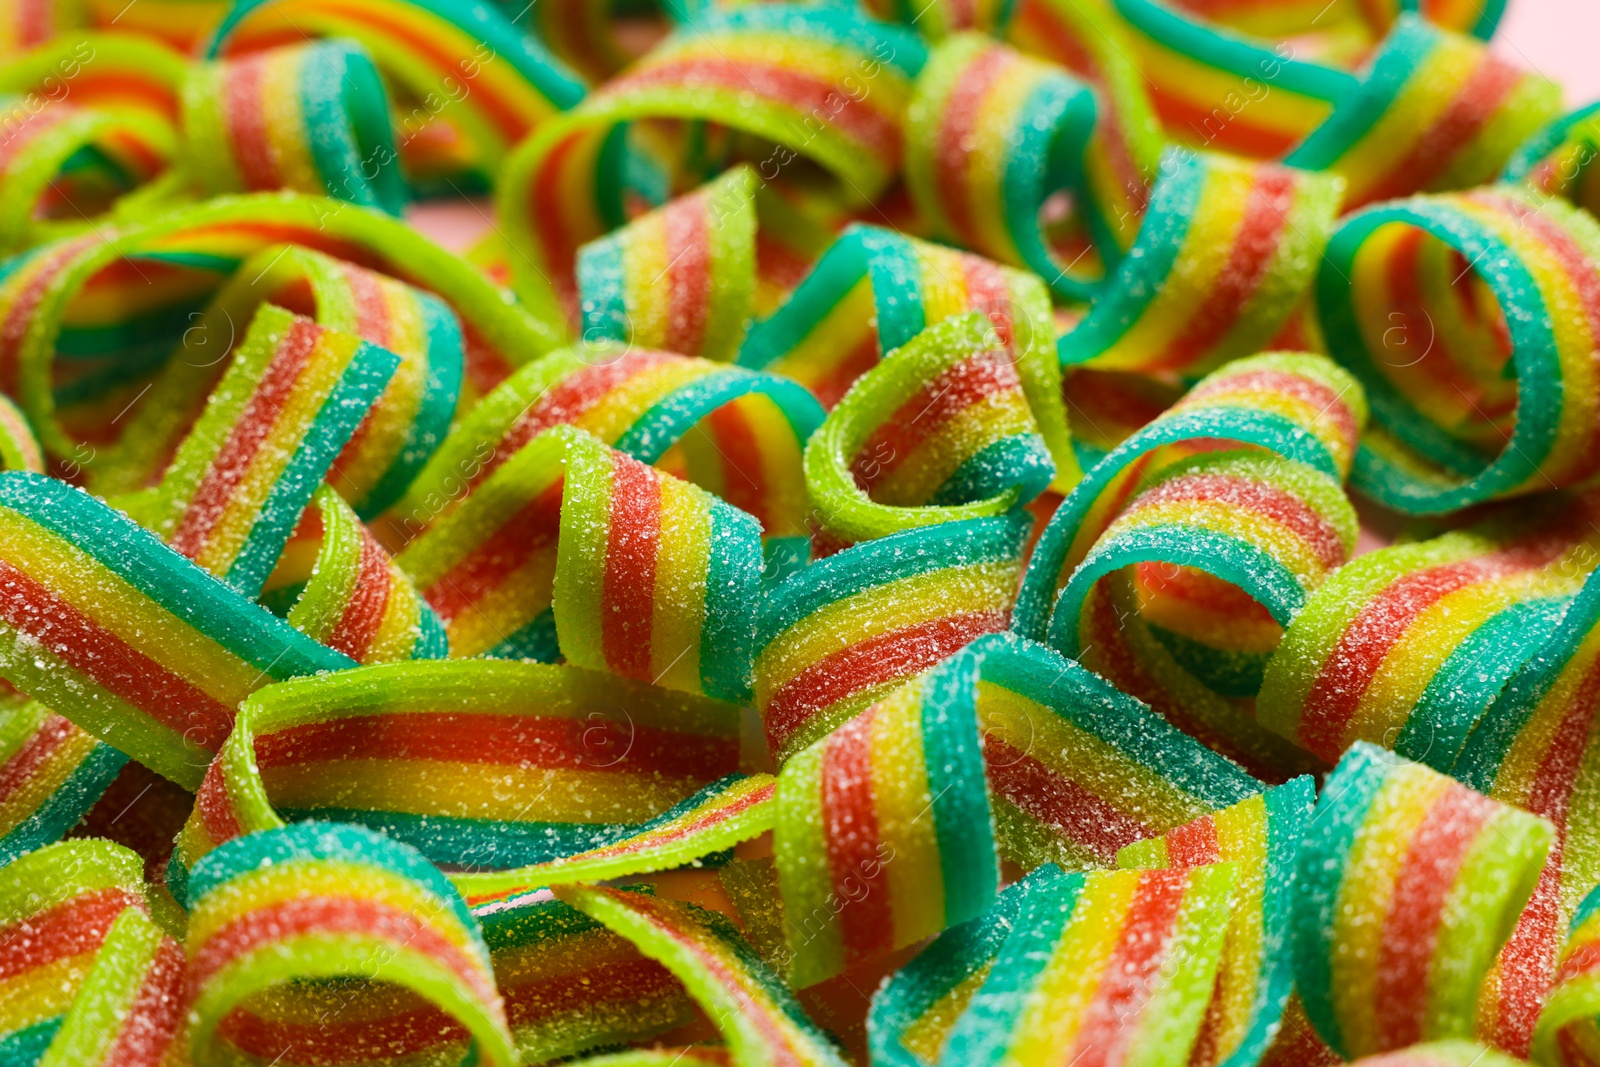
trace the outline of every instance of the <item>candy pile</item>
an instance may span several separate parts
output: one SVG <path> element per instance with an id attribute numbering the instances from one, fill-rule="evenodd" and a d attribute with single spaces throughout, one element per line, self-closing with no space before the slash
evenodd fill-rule
<path id="1" fill-rule="evenodd" d="M 510 1067 L 519 1064 L 955 1067 L 1600 1066 L 1600 104 L 1563 116 L 1558 87 L 1487 50 L 1504 0 L 842 0 L 814 3 L 376 0 L 12 0 L 0 10 L 0 1063 L 9 1067 Z M 477 196 L 487 235 L 464 257 L 440 249 L 404 220 L 417 201 Z"/>

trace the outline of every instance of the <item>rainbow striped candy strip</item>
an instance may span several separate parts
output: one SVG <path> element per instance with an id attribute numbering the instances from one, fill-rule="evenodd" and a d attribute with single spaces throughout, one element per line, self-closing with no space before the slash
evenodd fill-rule
<path id="1" fill-rule="evenodd" d="M 128 758 L 35 700 L 0 711 L 0 864 L 62 838 L 103 794 Z"/>
<path id="2" fill-rule="evenodd" d="M 1329 172 L 1346 180 L 1346 207 L 1351 208 L 1421 192 L 1464 188 L 1493 180 L 1516 147 L 1561 111 L 1561 89 L 1538 74 L 1522 71 L 1492 55 L 1485 42 L 1444 30 L 1410 14 L 1401 17 L 1368 65 L 1361 80 L 1338 98 L 1329 118 L 1283 158 L 1288 165 Z"/>
<path id="3" fill-rule="evenodd" d="M 1051 889 L 1059 875 L 1054 866 L 1044 865 L 1003 889 L 989 911 L 941 933 L 907 965 L 894 972 L 873 996 L 867 1023 L 871 1063 L 885 1067 L 932 1067 L 937 1063 L 952 1030 L 991 971 L 996 957 L 1015 926 L 1025 896 L 1037 886 Z"/>
<path id="4" fill-rule="evenodd" d="M 1457 1040 L 1422 1043 L 1400 1051 L 1370 1056 L 1357 1061 L 1356 1067 L 1524 1067 L 1524 1061 L 1472 1041 Z"/>
<path id="5" fill-rule="evenodd" d="M 59 33 L 23 54 L 7 49 L 8 60 L 0 76 L 0 93 L 22 95 L 33 103 L 70 101 L 83 108 L 122 113 L 139 113 L 175 127 L 180 119 L 180 88 L 191 67 L 185 56 L 147 37 L 126 32 L 102 32 L 71 30 Z"/>
<path id="6" fill-rule="evenodd" d="M 762 719 L 769 748 L 779 763 L 874 703 L 904 680 L 929 668 L 982 635 L 1003 630 L 1009 621 L 1029 523 L 1024 515 L 1008 515 L 923 527 L 856 545 L 800 570 L 770 591 L 761 606 L 755 643 L 754 701 Z"/>
<path id="7" fill-rule="evenodd" d="M 1195 379 L 1226 362 L 1264 349 L 1290 318 L 1311 282 L 1323 248 L 1334 228 L 1343 189 L 1338 178 L 1268 163 L 1247 162 L 1216 154 L 1174 149 L 1164 154 L 1143 223 L 1128 255 L 1121 259 L 1086 316 L 1057 342 L 1063 365 L 1168 373 Z"/>
<path id="8" fill-rule="evenodd" d="M 579 0 L 555 0 L 534 7 L 526 14 L 529 26 L 549 49 L 583 78 L 593 84 L 602 84 L 639 56 L 640 44 L 619 31 L 622 23 L 615 11 Z"/>
<path id="9" fill-rule="evenodd" d="M 1430 769 L 1361 741 L 1352 746 L 1327 780 L 1300 853 L 1293 956 L 1296 986 L 1308 1017 L 1326 1044 L 1347 1058 L 1394 1050 L 1422 1041 L 1471 1036 L 1480 985 L 1535 886 L 1554 832 L 1548 821 L 1486 797 Z"/>
<path id="10" fill-rule="evenodd" d="M 197 1067 L 224 1062 L 223 1056 L 253 1056 L 292 1064 L 324 1062 L 331 1054 L 346 1062 L 382 1064 L 398 1051 L 413 1053 L 444 1047 L 497 1067 L 509 1067 L 518 1061 L 481 929 L 446 878 L 411 848 L 361 827 L 310 822 L 240 838 L 219 848 L 197 864 L 188 881 L 190 912 L 186 942 L 190 1006 L 189 1050 Z M 326 1012 L 343 1001 L 330 999 L 315 980 L 341 978 L 359 1007 L 330 1023 Z"/>
<path id="11" fill-rule="evenodd" d="M 599 887 L 568 887 L 556 889 L 557 896 L 633 942 L 645 956 L 659 961 L 681 981 L 726 1040 L 734 1063 L 763 1067 L 845 1067 L 846 1061 L 824 1033 L 808 1019 L 793 994 L 725 917 L 688 904 L 626 889 Z"/>
<path id="12" fill-rule="evenodd" d="M 1330 352 L 1363 382 L 1384 435 L 1365 441 L 1353 479 L 1363 492 L 1389 507 L 1413 514 L 1436 514 L 1483 501 L 1586 482 L 1600 470 L 1600 366 L 1594 359 L 1592 338 L 1600 335 L 1600 294 L 1591 283 L 1600 255 L 1600 223 L 1570 204 L 1510 186 L 1416 199 L 1371 208 L 1348 218 L 1330 243 L 1317 282 L 1317 304 Z M 1459 294 L 1449 284 L 1470 266 L 1484 290 Z M 1493 300 L 1505 313 L 1482 307 Z"/>
<path id="13" fill-rule="evenodd" d="M 950 1034 L 939 1063 L 949 1065 L 1015 1064 L 1030 1067 L 1079 1060 L 1113 1064 L 1184 1064 L 1199 1031 L 1223 951 L 1236 867 L 1222 863 L 1180 870 L 1064 872 L 1055 869 L 1024 897 L 1016 923 L 983 983 Z"/>
<path id="14" fill-rule="evenodd" d="M 1292 981 L 1290 942 L 1297 855 L 1316 798 L 1311 778 L 1302 776 L 1212 815 L 1206 815 L 1159 838 L 1146 839 L 1123 848 L 1117 855 L 1119 868 L 1187 868 L 1228 861 L 1238 870 L 1226 940 L 1211 1001 L 1188 1061 L 1193 1067 L 1254 1067 L 1273 1039 L 1289 997 Z"/>
<path id="15" fill-rule="evenodd" d="M 121 513 L 62 482 L 20 471 L 0 475 L 0 675 L 101 739 L 189 789 L 198 786 L 207 763 L 231 730 L 236 707 L 250 692 L 273 681 L 354 666 L 349 658 L 312 640 L 184 558 Z"/>
<path id="16" fill-rule="evenodd" d="M 906 171 L 910 194 L 936 234 L 1000 262 L 1033 270 L 1063 299 L 1087 300 L 1096 288 L 1092 272 L 1057 255 L 1041 229 L 1040 212 L 1047 198 L 1067 185 L 1083 200 L 1081 222 L 1097 246 L 1113 257 L 1119 250 L 1093 182 L 1105 174 L 1083 166 L 1096 132 L 1097 105 L 1090 89 L 1053 65 L 1026 57 L 982 34 L 966 33 L 951 37 L 932 52 L 909 108 Z"/>
<path id="17" fill-rule="evenodd" d="M 169 122 L 134 112 L 106 112 L 39 97 L 0 95 L 0 225 L 0 255 L 9 255 L 53 237 L 89 229 L 98 223 L 96 205 L 115 195 L 124 209 L 173 191 L 173 180 L 158 178 L 176 162 L 179 138 Z"/>
<path id="18" fill-rule="evenodd" d="M 695 1020 L 695 1004 L 675 976 L 657 961 L 642 955 L 632 942 L 564 902 L 540 893 L 474 907 L 473 916 L 480 922 L 521 1062 L 534 1064 L 595 1049 L 645 1041 Z M 686 1067 L 700 1061 L 686 1057 Z"/>
<path id="19" fill-rule="evenodd" d="M 459 168 L 490 179 L 509 151 L 538 126 L 580 101 L 585 93 L 581 81 L 538 41 L 493 6 L 464 6 L 439 0 L 247 0 L 233 5 L 202 48 L 208 58 L 237 56 L 311 35 L 350 38 L 364 46 L 414 106 L 400 105 L 394 118 L 401 156 L 407 156 L 435 119 L 451 123 L 467 143 L 466 158 L 414 159 L 424 165 L 418 177 L 440 178 Z M 438 164 L 458 164 L 440 174 Z"/>
<path id="20" fill-rule="evenodd" d="M 131 851 L 105 841 L 71 841 L 42 847 L 0 868 L 0 942 L 16 947 L 0 980 L 0 1054 L 9 1063 L 35 1064 L 57 1039 L 103 953 L 108 936 L 124 911 L 148 911 L 143 894 L 143 862 Z"/>
<path id="21" fill-rule="evenodd" d="M 1089 142 L 1082 163 L 1088 186 L 1096 190 L 1100 218 L 1107 224 L 1115 250 L 1125 251 L 1132 245 L 1144 215 L 1166 141 L 1148 91 L 1148 75 L 1133 62 L 1135 48 L 1129 28 L 1105 0 L 1017 0 L 1000 36 L 1013 47 L 1066 69 L 1096 92 L 1095 134 Z M 1110 254 L 1112 246 L 1102 246 L 1101 254 Z"/>
<path id="22" fill-rule="evenodd" d="M 492 655 L 551 660 L 557 651 L 572 664 L 720 699 L 736 700 L 747 694 L 761 565 L 760 529 L 751 517 L 696 486 L 646 466 L 571 426 L 555 426 L 518 451 L 466 500 L 396 558 L 444 621 L 455 656 Z"/>
<path id="23" fill-rule="evenodd" d="M 1048 294 L 1037 277 L 975 256 L 875 227 L 852 225 L 832 244 L 787 301 L 772 315 L 752 325 L 739 357 L 741 364 L 789 376 L 807 387 L 826 406 L 834 406 L 859 376 L 940 320 L 970 311 L 984 314 L 1017 354 L 1017 367 L 1026 379 L 1029 399 L 1064 480 L 1075 467 L 1064 416 L 1058 401 L 1060 369 L 1048 349 L 1055 336 Z"/>
<path id="24" fill-rule="evenodd" d="M 10 399 L 0 395 L 0 470 L 23 470 L 42 474 L 46 468 L 42 451 L 25 416 Z"/>
<path id="25" fill-rule="evenodd" d="M 77 28 L 80 12 L 55 0 L 21 0 L 16 5 L 6 8 L 4 20 L 0 20 L 0 46 L 8 55 L 42 44 L 64 31 Z"/>
<path id="26" fill-rule="evenodd" d="M 1600 102 L 1573 111 L 1553 121 L 1529 137 L 1513 154 L 1501 175 L 1501 181 L 1524 184 L 1548 195 L 1564 198 L 1593 213 L 1600 204 L 1600 173 L 1593 166 L 1600 147 Z"/>
<path id="27" fill-rule="evenodd" d="M 319 486 L 262 594 L 262 601 L 283 609 L 286 622 L 314 639 L 362 664 L 446 657 L 449 643 L 442 622 L 345 501 L 327 485 Z"/>
<path id="28" fill-rule="evenodd" d="M 1600 710 L 1600 577 L 1592 571 L 1556 628 L 1505 687 L 1471 735 L 1450 773 L 1472 788 L 1551 820 L 1558 832 L 1536 890 L 1483 987 L 1478 1008 L 1479 1036 L 1501 1048 L 1524 1055 L 1530 1051 L 1534 1028 L 1553 979 L 1566 925 L 1587 889 L 1600 882 L 1600 841 L 1592 815 L 1599 801 L 1593 771 L 1596 715 Z"/>
<path id="29" fill-rule="evenodd" d="M 382 831 L 439 863 L 496 873 L 461 875 L 463 891 L 478 900 L 554 881 L 555 861 L 576 857 L 578 879 L 612 861 L 634 873 L 672 854 L 673 841 L 696 848 L 695 826 L 723 835 L 699 856 L 732 845 L 747 828 L 762 829 L 759 782 L 727 780 L 738 768 L 739 730 L 737 708 L 567 666 L 485 660 L 453 660 L 379 665 L 260 690 L 242 705 L 235 728 L 208 772 L 168 870 L 174 895 L 184 899 L 184 871 L 228 840 L 309 817 L 357 823 Z"/>
<path id="30" fill-rule="evenodd" d="M 400 362 L 392 377 L 332 464 L 330 481 L 361 515 L 370 516 L 388 506 L 406 488 L 445 435 L 460 397 L 463 362 L 462 327 L 448 306 L 434 296 L 396 279 L 297 245 L 264 248 L 249 258 L 201 311 L 192 314 L 177 351 L 125 416 L 127 428 L 113 447 L 96 456 L 90 472 L 89 486 L 103 496 L 135 490 L 157 481 L 229 367 L 226 358 L 237 342 L 238 323 L 249 323 L 263 301 L 302 311 L 319 324 L 352 334 L 394 354 Z"/>
<path id="31" fill-rule="evenodd" d="M 878 18 L 914 25 L 926 39 L 937 42 L 963 30 L 980 30 L 991 32 L 1001 29 L 1011 14 L 1012 3 L 1007 0 L 936 0 L 922 9 L 904 0 L 865 0 L 864 6 Z"/>
<path id="32" fill-rule="evenodd" d="M 1205 455 L 1225 441 L 1261 449 L 1261 464 L 1274 454 L 1308 486 L 1316 482 L 1303 468 L 1310 467 L 1331 481 L 1349 471 L 1367 415 L 1364 393 L 1352 377 L 1324 357 L 1291 353 L 1274 353 L 1238 360 L 1221 368 L 1095 464 L 1053 515 L 1036 545 L 1018 600 L 1012 628 L 1038 641 L 1048 634 L 1057 597 L 1129 504 L 1179 462 L 1232 462 Z M 1174 630 L 1158 635 L 1142 622 L 1131 583 L 1119 576 L 1100 586 L 1082 581 L 1077 640 L 1095 662 L 1093 667 L 1185 730 L 1269 779 L 1299 767 L 1291 747 L 1255 723 L 1249 707 L 1213 688 L 1249 695 L 1251 673 L 1259 683 L 1260 658 L 1278 643 L 1278 622 L 1245 594 L 1197 568 L 1153 562 L 1138 573 L 1142 595 L 1182 621 L 1190 598 L 1228 617 L 1224 630 L 1207 631 L 1203 612 L 1184 630 L 1215 643 L 1217 635 L 1233 634 L 1226 654 L 1175 659 L 1173 648 L 1192 649 Z M 1228 681 L 1217 667 L 1251 667 Z M 1331 502 L 1348 530 L 1348 505 Z M 1196 667 L 1210 675 L 1210 685 L 1194 675 Z M 1175 596 L 1192 590 L 1197 598 Z"/>
<path id="33" fill-rule="evenodd" d="M 181 1024 L 185 963 L 182 945 L 137 907 L 126 907 L 111 925 L 71 1007 L 36 1064 L 45 1067 L 157 1067 L 170 1059 Z"/>
<path id="34" fill-rule="evenodd" d="M 581 333 L 586 344 L 604 339 L 726 362 L 734 358 L 744 337 L 754 299 L 756 220 L 753 170 L 742 165 L 693 192 L 677 198 L 577 250 L 576 279 L 580 296 Z"/>
<path id="35" fill-rule="evenodd" d="M 1583 505 L 1559 500 L 1426 541 L 1380 549 L 1349 563 L 1307 601 L 1267 668 L 1256 708 L 1259 722 L 1331 763 L 1355 740 L 1380 743 L 1408 758 L 1448 770 L 1506 681 L 1545 643 L 1600 551 L 1600 533 L 1591 527 L 1599 500 Z"/>
<path id="36" fill-rule="evenodd" d="M 228 368 L 173 459 L 143 517 L 177 551 L 250 596 L 259 593 L 317 487 L 382 392 L 399 365 L 395 355 L 344 331 L 332 329 L 271 304 L 260 305 Z"/>
<path id="37" fill-rule="evenodd" d="M 11 324 L 0 332 L 0 390 L 14 398 L 28 417 L 46 452 L 92 471 L 101 453 L 115 454 L 103 437 L 118 413 L 138 398 L 142 384 L 116 375 L 84 376 L 57 401 L 57 373 L 115 357 L 127 363 L 130 349 L 152 360 L 148 370 L 171 355 L 179 324 L 254 253 L 288 244 L 310 248 L 426 288 L 445 302 L 460 319 L 469 381 L 485 392 L 522 363 L 555 348 L 554 330 L 514 303 L 467 262 L 437 247 L 400 221 L 338 201 L 285 193 L 221 197 L 167 212 L 148 222 L 132 223 L 42 246 L 0 267 L 0 322 Z M 226 340 L 228 332 L 191 335 L 191 339 Z M 57 360 L 58 348 L 80 358 Z"/>
<path id="38" fill-rule="evenodd" d="M 1586 895 L 1572 917 L 1551 988 L 1539 1019 L 1533 1042 L 1533 1054 L 1537 1062 L 1555 1067 L 1587 1067 L 1595 1063 L 1597 1003 L 1600 999 L 1600 918 L 1600 887 Z"/>
<path id="39" fill-rule="evenodd" d="M 515 288 L 524 301 L 553 319 L 577 303 L 571 272 L 579 247 L 625 222 L 626 167 L 631 153 L 622 130 L 628 122 L 652 118 L 710 121 L 774 145 L 756 169 L 764 182 L 776 181 L 795 160 L 805 158 L 836 178 L 843 199 L 860 204 L 879 194 L 898 171 L 903 152 L 903 122 L 913 79 L 926 59 L 926 49 L 913 33 L 869 19 L 849 6 L 778 4 L 707 10 L 560 118 L 541 127 L 512 154 L 497 183 L 498 213 L 507 242 L 526 253 L 511 258 Z"/>
<path id="40" fill-rule="evenodd" d="M 321 41 L 286 45 L 234 59 L 195 65 L 183 89 L 185 158 L 197 183 L 209 194 L 286 189 L 343 200 L 400 216 L 409 200 L 391 127 L 389 99 L 371 56 L 362 46 L 345 41 Z"/>
<path id="41" fill-rule="evenodd" d="M 993 903 L 998 886 L 999 852 L 1029 868 L 1053 859 L 1078 867 L 1110 864 L 1120 847 L 1241 801 L 1262 788 L 1252 778 L 1147 712 L 1146 708 L 1080 667 L 1031 642 L 999 633 L 977 640 L 922 677 L 906 683 L 785 763 L 779 775 L 778 820 L 774 840 L 795 984 L 803 988 L 854 963 L 906 945 L 981 914 Z"/>
<path id="42" fill-rule="evenodd" d="M 754 517 L 761 525 L 768 558 L 784 553 L 803 562 L 808 552 L 810 503 L 801 468 L 801 449 L 824 418 L 821 408 L 804 388 L 782 377 L 640 347 L 599 344 L 562 349 L 519 370 L 465 414 L 377 527 L 390 545 L 401 546 L 453 511 L 491 475 L 542 432 L 562 424 L 575 426 L 641 461 L 668 469 Z"/>
<path id="43" fill-rule="evenodd" d="M 1035 398 L 1060 410 L 1059 374 L 1030 374 L 1020 350 L 984 316 L 973 312 L 945 319 L 929 327 L 859 378 L 806 445 L 805 476 L 822 528 L 835 539 L 848 543 L 948 522 L 1002 514 L 1033 499 L 1054 481 L 1057 468 L 1030 403 Z"/>
<path id="44" fill-rule="evenodd" d="M 455 874 L 452 879 L 474 907 L 485 901 L 504 898 L 544 886 L 590 883 L 681 867 L 752 839 L 771 829 L 776 816 L 775 781 L 770 775 L 734 773 L 711 782 L 615 841 L 508 872 Z"/>

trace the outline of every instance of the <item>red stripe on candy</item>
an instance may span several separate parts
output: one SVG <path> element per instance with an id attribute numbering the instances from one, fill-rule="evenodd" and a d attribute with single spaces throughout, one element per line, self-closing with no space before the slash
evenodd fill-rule
<path id="1" fill-rule="evenodd" d="M 875 713 L 869 710 L 834 731 L 824 743 L 821 780 L 821 811 L 833 896 L 838 903 L 838 919 L 846 959 L 864 959 L 893 948 L 893 918 L 886 886 L 879 881 L 883 865 L 873 789 L 872 736 Z"/>
<path id="2" fill-rule="evenodd" d="M 1073 843 L 1086 848 L 1107 865 L 1114 864 L 1117 851 L 1129 844 L 1152 836 L 1158 832 L 1070 778 L 1061 775 L 1033 757 L 991 734 L 985 738 L 983 757 L 993 792 Z"/>
<path id="3" fill-rule="evenodd" d="M 657 556 L 660 549 L 662 489 L 653 469 L 620 454 L 613 454 L 609 530 L 606 537 L 605 566 L 600 607 L 603 651 L 609 667 L 622 676 L 653 682 L 651 660 Z"/>

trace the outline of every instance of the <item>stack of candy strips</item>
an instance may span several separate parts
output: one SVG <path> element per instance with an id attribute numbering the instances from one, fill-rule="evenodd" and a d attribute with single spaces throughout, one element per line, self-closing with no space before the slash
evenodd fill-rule
<path id="1" fill-rule="evenodd" d="M 429 0 L 19 0 L 0 11 L 0 1063 L 8 1067 L 533 1067 L 560 1062 L 602 1067 L 1598 1067 L 1600 1041 L 1600 103 L 1562 113 L 1559 87 L 1492 48 L 1501 0 L 999 0 L 474 4 Z M 437 197 L 469 198 L 485 232 L 460 256 L 415 228 Z"/>

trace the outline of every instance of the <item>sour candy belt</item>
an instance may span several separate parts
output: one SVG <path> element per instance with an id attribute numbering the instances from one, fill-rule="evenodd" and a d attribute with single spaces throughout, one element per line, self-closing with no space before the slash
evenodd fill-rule
<path id="1" fill-rule="evenodd" d="M 1583 483 L 1600 470 L 1600 367 L 1593 338 L 1600 329 L 1600 294 L 1594 286 L 1595 263 L 1600 260 L 1600 223 L 1564 202 L 1508 186 L 1377 205 L 1347 219 L 1331 241 L 1317 280 L 1318 308 L 1329 349 L 1365 386 L 1380 433 L 1365 441 L 1353 483 L 1384 505 L 1412 514 L 1436 514 L 1487 500 Z"/>
<path id="2" fill-rule="evenodd" d="M 922 678 L 910 681 L 787 762 L 780 773 L 775 848 L 796 985 L 809 985 L 860 959 L 899 947 L 975 917 L 992 905 L 998 889 L 999 853 L 1030 867 L 1052 858 L 1078 868 L 1112 863 L 1120 847 L 1242 800 L 1260 790 L 1260 784 L 1149 713 L 1142 705 L 1039 645 L 997 634 L 977 641 Z"/>
<path id="3" fill-rule="evenodd" d="M 1296 988 L 1319 1035 L 1340 1054 L 1357 1056 L 1401 1048 L 1419 1041 L 1471 1036 L 1479 985 L 1534 888 L 1553 835 L 1548 821 L 1485 797 L 1436 772 L 1363 742 L 1353 745 L 1327 781 L 1300 854 L 1294 949 Z"/>
<path id="4" fill-rule="evenodd" d="M 454 1049 L 458 1058 L 473 1050 L 481 1063 L 510 1067 L 517 1058 L 482 931 L 447 879 L 413 850 L 371 830 L 309 821 L 286 829 L 239 838 L 210 854 L 192 871 L 188 886 L 190 913 L 186 940 L 188 990 L 192 1005 L 187 1038 L 195 1067 L 227 1061 L 224 1056 L 253 1055 L 292 1064 L 325 1062 L 334 1049 L 346 1062 L 383 1063 L 394 1053 Z M 356 1005 L 347 1017 L 340 1017 L 341 993 Z M 341 986 L 311 980 L 345 978 Z"/>
<path id="5" fill-rule="evenodd" d="M 174 858 L 174 890 L 181 895 L 181 871 L 229 840 L 306 816 L 364 824 L 416 848 L 434 862 L 477 869 L 522 868 L 609 846 L 686 814 L 705 800 L 697 791 L 738 769 L 738 718 L 734 707 L 569 667 L 486 660 L 381 665 L 264 690 L 242 706 L 238 725 L 209 771 Z M 474 897 L 548 884 L 535 871 L 492 876 L 463 875 Z"/>
<path id="6" fill-rule="evenodd" d="M 1533 1051 L 1539 1062 L 1559 1067 L 1581 1067 L 1594 1063 L 1600 1039 L 1595 1032 L 1595 1008 L 1600 988 L 1600 936 L 1597 932 L 1596 912 L 1600 907 L 1600 890 L 1586 896 L 1573 915 L 1550 990 L 1534 1036 Z"/>
<path id="7" fill-rule="evenodd" d="M 25 701 L 0 711 L 0 860 L 6 861 L 55 841 L 76 824 L 105 791 L 128 758 L 36 701 Z"/>

